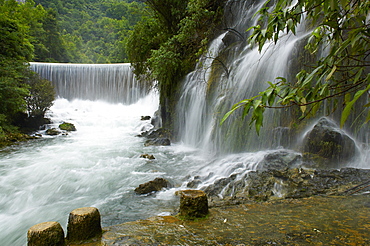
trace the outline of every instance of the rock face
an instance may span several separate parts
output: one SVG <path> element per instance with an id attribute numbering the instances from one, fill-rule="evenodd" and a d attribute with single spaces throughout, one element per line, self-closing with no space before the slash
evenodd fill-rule
<path id="1" fill-rule="evenodd" d="M 28 242 L 28 246 L 65 246 L 64 232 L 61 226 L 58 222 L 45 222 L 33 226 L 29 229 L 27 234 Z"/>
<path id="2" fill-rule="evenodd" d="M 171 143 L 169 139 L 167 138 L 159 138 L 157 139 L 148 139 L 144 144 L 144 146 L 148 147 L 149 146 L 167 146 L 171 145 Z"/>
<path id="3" fill-rule="evenodd" d="M 317 159 L 313 161 L 316 165 L 315 168 L 334 168 L 341 167 L 341 165 L 351 160 L 356 156 L 357 150 L 354 140 L 347 135 L 339 129 L 337 125 L 326 118 L 321 118 L 317 124 L 313 128 L 305 137 L 303 143 L 303 150 L 305 153 L 306 160 L 312 160 Z M 324 161 L 325 163 L 329 163 L 332 165 L 323 165 Z"/>
<path id="4" fill-rule="evenodd" d="M 180 212 L 179 214 L 180 218 L 193 220 L 199 218 L 203 218 L 208 215 L 208 199 L 206 193 L 200 190 L 184 190 L 180 192 Z"/>
<path id="5" fill-rule="evenodd" d="M 169 186 L 169 182 L 165 179 L 161 178 L 157 178 L 152 181 L 146 182 L 148 183 L 141 184 L 135 189 L 135 193 L 142 195 L 143 194 L 148 194 L 154 192 L 156 192 L 168 187 Z"/>
<path id="6" fill-rule="evenodd" d="M 170 142 L 171 135 L 170 131 L 166 129 L 162 128 L 159 129 L 146 131 L 147 132 L 143 132 L 137 137 L 145 137 L 149 139 L 144 143 L 144 146 L 166 146 L 171 145 L 171 140 Z"/>
<path id="7" fill-rule="evenodd" d="M 61 124 L 60 123 L 59 127 L 61 130 L 70 131 L 76 131 L 76 126 L 75 128 L 74 124 L 65 122 Z"/>
<path id="8" fill-rule="evenodd" d="M 97 208 L 91 207 L 85 207 L 79 208 L 74 210 L 70 213 L 68 222 L 67 231 L 67 235 L 66 239 L 73 242 L 78 241 L 85 240 L 101 235 L 102 231 L 101 224 L 100 214 Z"/>

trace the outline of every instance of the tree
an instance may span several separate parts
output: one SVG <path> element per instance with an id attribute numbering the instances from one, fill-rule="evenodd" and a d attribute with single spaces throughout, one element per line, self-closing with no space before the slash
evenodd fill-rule
<path id="1" fill-rule="evenodd" d="M 315 115 L 323 102 L 330 101 L 334 103 L 333 110 L 340 108 L 338 97 L 342 100 L 344 106 L 342 110 L 340 124 L 342 128 L 351 113 L 353 107 L 356 103 L 363 106 L 362 114 L 365 123 L 370 120 L 369 105 L 368 101 L 370 86 L 369 70 L 370 66 L 370 25 L 368 17 L 370 13 L 370 0 L 364 0 L 302 0 L 298 1 L 288 0 L 277 0 L 274 5 L 268 0 L 259 12 L 259 24 L 250 28 L 253 32 L 249 39 L 252 45 L 257 45 L 260 51 L 267 42 L 272 41 L 276 43 L 284 32 L 291 32 L 295 35 L 297 26 L 303 21 L 310 24 L 312 29 L 305 48 L 313 54 L 317 54 L 320 48 L 326 47 L 328 51 L 327 55 L 321 57 L 314 67 L 301 70 L 296 76 L 296 81 L 289 81 L 285 78 L 278 78 L 276 83 L 269 82 L 269 87 L 254 97 L 240 101 L 223 117 L 221 123 L 225 121 L 233 112 L 239 108 L 243 109 L 243 116 L 251 114 L 251 123 L 255 123 L 256 131 L 259 132 L 263 122 L 263 114 L 266 108 L 279 108 L 298 107 L 304 117 Z"/>
<path id="2" fill-rule="evenodd" d="M 43 118 L 47 110 L 52 106 L 55 99 L 55 92 L 54 87 L 51 82 L 47 80 L 42 78 L 37 74 L 29 70 L 24 82 L 29 88 L 29 94 L 25 98 L 26 103 L 27 107 L 28 117 L 36 117 Z"/>
<path id="3" fill-rule="evenodd" d="M 42 26 L 39 21 L 43 18 L 45 12 L 42 7 L 34 7 L 33 1 L 28 1 L 22 5 L 13 0 L 0 0 L 0 140 L 4 139 L 5 133 L 13 133 L 18 131 L 13 125 L 19 116 L 28 110 L 31 116 L 38 115 L 43 117 L 45 112 L 51 105 L 50 103 L 54 100 L 54 91 L 49 81 L 42 80 L 30 71 L 28 63 L 33 58 L 34 44 L 40 44 L 35 37 L 30 34 L 41 34 L 43 31 Z"/>
<path id="4" fill-rule="evenodd" d="M 198 57 L 204 50 L 215 31 L 222 12 L 224 0 L 190 0 L 186 1 L 180 0 L 149 0 L 145 2 L 149 8 L 148 15 L 140 22 L 135 27 L 127 41 L 127 50 L 129 59 L 133 66 L 135 74 L 139 77 L 145 77 L 146 80 L 153 80 L 157 81 L 160 94 L 161 116 L 165 127 L 170 128 L 172 123 L 172 116 L 175 112 L 177 93 L 183 77 L 194 68 Z"/>

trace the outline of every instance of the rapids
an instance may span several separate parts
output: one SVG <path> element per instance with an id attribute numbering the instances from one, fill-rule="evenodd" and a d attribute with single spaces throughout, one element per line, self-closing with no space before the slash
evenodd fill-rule
<path id="1" fill-rule="evenodd" d="M 171 192 L 165 192 L 157 196 L 137 196 L 133 191 L 138 185 L 158 177 L 163 177 L 178 185 L 180 180 L 184 178 L 184 172 L 195 169 L 200 160 L 192 154 L 194 150 L 175 145 L 168 147 L 148 147 L 144 148 L 143 139 L 135 136 L 145 129 L 150 128 L 149 122 L 140 120 L 141 115 L 152 115 L 158 106 L 158 97 L 154 92 L 131 105 L 111 104 L 100 101 L 76 100 L 69 101 L 62 98 L 57 99 L 48 116 L 55 122 L 47 127 L 55 127 L 64 121 L 72 122 L 77 128 L 77 132 L 72 132 L 65 136 L 52 137 L 44 135 L 42 139 L 37 140 L 0 150 L 0 231 L 0 245 L 25 245 L 28 228 L 35 224 L 48 221 L 58 221 L 65 229 L 69 212 L 78 207 L 95 206 L 101 211 L 103 226 L 111 225 L 164 213 L 172 213 L 177 200 Z M 154 154 L 156 160 L 151 161 L 138 157 L 145 153 Z M 43 134 L 46 130 L 38 132 Z"/>

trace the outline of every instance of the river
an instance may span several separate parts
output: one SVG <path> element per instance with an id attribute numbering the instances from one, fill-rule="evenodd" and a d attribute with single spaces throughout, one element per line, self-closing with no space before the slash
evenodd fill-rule
<path id="1" fill-rule="evenodd" d="M 177 206 L 177 200 L 171 189 L 157 195 L 141 196 L 135 194 L 134 189 L 140 184 L 158 177 L 165 177 L 175 186 L 181 185 L 186 174 L 194 170 L 204 161 L 201 155 L 194 154 L 197 150 L 177 144 L 165 147 L 144 147 L 144 139 L 135 136 L 143 130 L 150 128 L 150 121 L 141 121 L 142 115 L 152 115 L 158 106 L 158 95 L 152 93 L 131 105 L 116 104 L 99 101 L 57 99 L 48 114 L 54 124 L 47 127 L 55 127 L 64 121 L 72 122 L 78 130 L 63 136 L 50 137 L 44 134 L 45 130 L 40 132 L 43 138 L 0 150 L 0 232 L 0 245 L 25 245 L 28 228 L 37 223 L 49 221 L 58 221 L 65 229 L 69 212 L 76 208 L 88 206 L 95 206 L 101 211 L 103 227 L 160 214 L 172 213 Z M 153 154 L 156 159 L 151 161 L 139 157 L 143 153 Z"/>

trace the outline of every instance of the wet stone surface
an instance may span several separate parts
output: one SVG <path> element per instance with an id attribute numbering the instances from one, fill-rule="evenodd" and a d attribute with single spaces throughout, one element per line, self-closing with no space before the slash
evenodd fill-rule
<path id="1" fill-rule="evenodd" d="M 358 245 L 370 245 L 370 221 L 369 194 L 342 196 L 318 196 L 300 199 L 287 199 L 258 203 L 252 203 L 210 208 L 210 214 L 207 218 L 196 221 L 183 221 L 173 216 L 161 216 L 104 228 L 104 232 L 101 241 L 85 245 L 223 245 Z"/>

